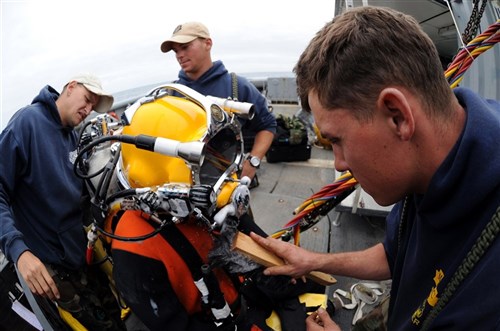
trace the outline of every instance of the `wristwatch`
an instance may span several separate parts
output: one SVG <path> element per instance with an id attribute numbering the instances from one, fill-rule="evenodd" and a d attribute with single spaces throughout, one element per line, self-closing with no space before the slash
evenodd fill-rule
<path id="1" fill-rule="evenodd" d="M 260 157 L 259 159 L 258 157 L 249 154 L 247 158 L 248 159 L 251 166 L 255 168 L 259 168 L 261 163 Z"/>

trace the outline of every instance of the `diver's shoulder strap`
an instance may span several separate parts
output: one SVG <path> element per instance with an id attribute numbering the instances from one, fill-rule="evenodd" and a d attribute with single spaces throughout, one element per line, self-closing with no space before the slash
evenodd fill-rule
<path id="1" fill-rule="evenodd" d="M 238 99 L 238 82 L 236 73 L 232 72 L 231 73 L 232 91 L 232 99 L 235 101 L 239 100 Z"/>
<path id="2" fill-rule="evenodd" d="M 194 280 L 202 278 L 201 268 L 204 263 L 202 259 L 196 250 L 193 246 L 181 231 L 173 224 L 172 224 L 166 228 L 166 230 L 160 232 L 161 235 L 171 246 L 179 255 L 188 267 L 192 275 Z"/>
<path id="3" fill-rule="evenodd" d="M 173 224 L 160 232 L 161 236 L 166 240 L 188 266 L 196 286 L 200 292 L 202 301 L 202 308 L 211 312 L 215 323 L 219 328 L 233 323 L 233 317 L 231 308 L 225 299 L 217 279 L 210 266 L 204 263 L 201 257 L 188 239 L 177 226 Z M 178 284 L 170 284 L 175 287 Z"/>

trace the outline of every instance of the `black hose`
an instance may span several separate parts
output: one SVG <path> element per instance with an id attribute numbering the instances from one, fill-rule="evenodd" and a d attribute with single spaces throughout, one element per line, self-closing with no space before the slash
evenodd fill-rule
<path id="1" fill-rule="evenodd" d="M 117 152 L 105 166 L 103 169 L 105 169 L 100 181 L 101 186 L 98 185 L 96 189 L 96 193 L 101 201 L 105 200 L 113 174 L 113 170 L 114 170 L 117 164 L 119 159 L 118 154 L 119 156 L 119 149 Z"/>
<path id="2" fill-rule="evenodd" d="M 123 197 L 132 196 L 136 194 L 136 190 L 134 189 L 125 189 L 113 194 L 106 198 L 106 199 L 105 203 L 109 205 L 111 203 L 115 200 Z"/>
<path id="3" fill-rule="evenodd" d="M 134 237 L 122 237 L 106 231 L 101 227 L 97 224 L 93 223 L 95 224 L 98 231 L 104 235 L 113 239 L 127 242 L 142 241 L 143 241 L 154 236 L 164 229 L 164 227 L 170 223 L 168 222 L 163 222 L 158 219 L 152 215 L 149 215 L 151 220 L 152 219 L 157 222 L 158 221 L 160 222 L 160 226 L 156 229 L 148 234 L 140 236 Z"/>
<path id="4" fill-rule="evenodd" d="M 105 142 L 113 140 L 122 142 L 130 144 L 135 144 L 136 137 L 128 135 L 118 135 L 116 136 L 105 136 L 95 140 L 84 147 L 78 154 L 74 163 L 74 171 L 76 175 L 80 178 L 84 179 L 88 179 L 92 178 L 96 176 L 104 171 L 104 167 L 95 173 L 90 175 L 82 173 L 79 168 L 79 164 L 84 154 L 93 148 Z"/>

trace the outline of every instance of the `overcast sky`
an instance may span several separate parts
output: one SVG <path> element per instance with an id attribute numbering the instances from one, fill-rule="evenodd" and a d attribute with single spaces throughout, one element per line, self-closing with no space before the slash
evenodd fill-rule
<path id="1" fill-rule="evenodd" d="M 160 43 L 170 36 L 178 24 L 194 20 L 203 22 L 209 28 L 214 44 L 212 52 L 212 60 L 222 59 L 228 70 L 241 73 L 276 72 L 291 72 L 299 56 L 315 33 L 334 16 L 335 0 L 291 1 L 254 0 L 250 1 L 208 0 L 174 1 L 143 0 L 135 1 L 99 0 L 74 1 L 70 0 L 27 0 L 17 1 L 1 0 L 1 95 L 0 129 L 3 129 L 14 112 L 31 101 L 43 86 L 49 84 L 59 91 L 71 76 L 80 72 L 93 72 L 101 78 L 104 88 L 113 93 L 140 86 L 174 80 L 180 69 L 172 53 L 163 54 L 160 50 Z"/>

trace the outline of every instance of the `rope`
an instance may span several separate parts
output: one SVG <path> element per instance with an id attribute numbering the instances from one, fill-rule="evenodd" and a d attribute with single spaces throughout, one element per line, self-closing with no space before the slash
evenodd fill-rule
<path id="1" fill-rule="evenodd" d="M 486 31 L 478 36 L 468 43 L 466 47 L 461 49 L 461 50 L 454 59 L 445 72 L 445 76 L 451 88 L 456 88 L 463 78 L 463 75 L 467 69 L 471 66 L 472 62 L 481 54 L 494 46 L 498 42 L 500 41 L 500 34 L 498 31 L 500 28 L 500 20 L 497 20 L 494 24 L 490 25 Z"/>
<path id="2" fill-rule="evenodd" d="M 447 285 L 440 299 L 427 316 L 422 325 L 421 330 L 428 330 L 432 322 L 448 302 L 456 290 L 488 249 L 500 231 L 500 206 L 494 214 L 469 252 L 462 262 L 450 281 Z"/>

